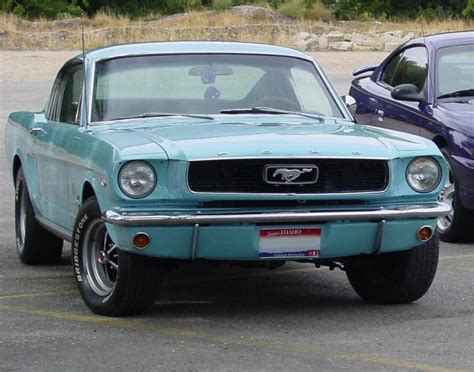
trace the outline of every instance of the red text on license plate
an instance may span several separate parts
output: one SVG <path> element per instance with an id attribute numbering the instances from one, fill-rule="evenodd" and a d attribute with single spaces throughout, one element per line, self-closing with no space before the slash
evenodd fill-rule
<path id="1" fill-rule="evenodd" d="M 261 229 L 259 235 L 259 257 L 264 258 L 304 257 L 320 257 L 320 252 L 321 228 L 273 228 L 271 229 Z"/>

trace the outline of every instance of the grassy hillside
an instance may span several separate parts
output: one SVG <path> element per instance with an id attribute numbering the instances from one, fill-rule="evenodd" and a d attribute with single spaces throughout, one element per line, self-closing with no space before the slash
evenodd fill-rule
<path id="1" fill-rule="evenodd" d="M 28 21 L 12 14 L 0 15 L 0 48 L 9 50 L 28 49 L 57 50 L 81 49 L 81 29 L 84 28 L 86 47 L 91 48 L 120 43 L 143 41 L 184 40 L 223 40 L 260 42 L 299 47 L 297 36 L 302 33 L 308 33 L 312 35 L 325 35 L 332 31 L 341 32 L 341 40 L 350 40 L 350 34 L 357 33 L 368 36 L 397 31 L 403 36 L 408 33 L 412 36 L 421 35 L 421 25 L 420 21 L 394 22 L 366 21 L 368 22 L 351 21 L 294 20 L 270 9 L 253 7 L 235 7 L 229 10 L 219 11 L 192 11 L 182 14 L 167 16 L 160 16 L 137 19 L 105 13 L 99 13 L 91 19 L 85 17 L 53 21 L 43 19 Z M 474 29 L 473 20 L 462 20 L 446 19 L 422 24 L 426 34 L 449 31 Z"/>

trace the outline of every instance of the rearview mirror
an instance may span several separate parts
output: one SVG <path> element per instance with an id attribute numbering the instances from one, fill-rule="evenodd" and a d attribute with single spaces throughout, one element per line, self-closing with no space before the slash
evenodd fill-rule
<path id="1" fill-rule="evenodd" d="M 231 67 L 223 65 L 218 65 L 216 66 L 212 65 L 207 66 L 198 66 L 190 68 L 188 74 L 191 76 L 200 76 L 203 84 L 214 84 L 216 76 L 231 75 L 234 73 Z"/>

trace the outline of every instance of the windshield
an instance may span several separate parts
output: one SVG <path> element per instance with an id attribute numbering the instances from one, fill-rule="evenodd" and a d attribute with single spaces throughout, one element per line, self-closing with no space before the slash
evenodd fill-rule
<path id="1" fill-rule="evenodd" d="M 92 122 L 108 121 L 117 119 L 159 115 L 159 113 L 194 114 L 218 114 L 222 111 L 241 108 L 265 107 L 288 111 L 343 118 L 342 114 L 314 66 L 311 62 L 289 57 L 254 55 L 195 54 L 193 55 L 171 55 L 131 56 L 102 61 L 96 64 L 93 94 Z"/>
<path id="2" fill-rule="evenodd" d="M 470 95 L 473 95 L 474 85 L 474 44 L 463 45 L 447 47 L 440 49 L 437 56 L 436 83 L 436 97 L 441 98 L 457 97 L 469 95 L 469 91 L 471 91 Z M 464 92 L 462 95 L 458 92 Z"/>

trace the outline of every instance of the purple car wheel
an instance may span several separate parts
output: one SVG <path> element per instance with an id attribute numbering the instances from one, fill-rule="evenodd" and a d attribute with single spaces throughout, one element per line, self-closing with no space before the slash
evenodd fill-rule
<path id="1" fill-rule="evenodd" d="M 449 175 L 445 185 L 439 196 L 439 200 L 448 204 L 452 207 L 449 215 L 438 217 L 437 228 L 441 241 L 452 242 L 467 241 L 473 238 L 472 226 L 474 223 L 474 217 L 471 212 L 463 207 L 459 201 L 456 176 L 451 165 L 451 156 L 449 151 L 446 147 L 440 150 L 446 159 L 449 171 Z"/>

